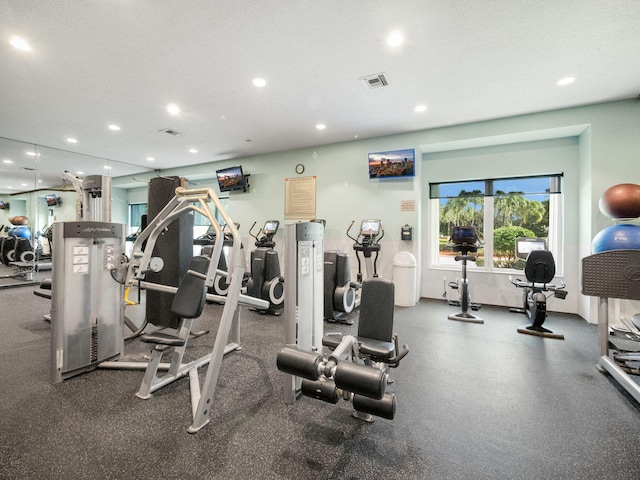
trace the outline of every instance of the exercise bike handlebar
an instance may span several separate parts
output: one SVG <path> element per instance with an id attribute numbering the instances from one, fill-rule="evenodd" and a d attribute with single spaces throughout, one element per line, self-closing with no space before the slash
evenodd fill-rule
<path id="1" fill-rule="evenodd" d="M 539 282 L 533 282 L 524 280 L 517 278 L 512 278 L 510 275 L 509 279 L 510 283 L 520 288 L 529 288 L 536 289 L 544 291 L 554 291 L 559 290 L 566 287 L 566 283 L 562 282 L 558 285 Z"/>
<path id="2" fill-rule="evenodd" d="M 347 230 L 346 235 L 352 240 L 356 243 L 359 243 L 357 238 L 355 238 L 350 235 L 350 231 L 352 227 L 355 222 L 353 219 Z"/>
<path id="3" fill-rule="evenodd" d="M 249 230 L 249 234 L 258 241 L 260 241 L 259 240 L 258 236 L 254 235 L 252 232 L 253 229 L 257 223 L 255 220 L 254 222 Z M 261 229 L 260 229 L 257 235 L 260 235 Z"/>

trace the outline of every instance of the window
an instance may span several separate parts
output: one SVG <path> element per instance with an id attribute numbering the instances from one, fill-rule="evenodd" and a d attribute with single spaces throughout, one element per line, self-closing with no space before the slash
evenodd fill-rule
<path id="1" fill-rule="evenodd" d="M 437 183 L 430 184 L 430 196 L 434 221 L 438 222 L 437 228 L 433 228 L 437 235 L 432 244 L 438 246 L 432 249 L 433 264 L 442 265 L 455 265 L 454 254 L 448 244 L 452 226 L 475 225 L 484 247 L 478 250 L 475 266 L 489 270 L 522 268 L 523 261 L 517 258 L 515 250 L 516 238 L 544 238 L 557 259 L 561 254 L 560 249 L 562 244 L 560 240 L 561 230 L 558 225 L 560 215 L 561 195 L 560 182 L 562 174 L 538 176 Z"/>
<path id="2" fill-rule="evenodd" d="M 129 204 L 129 225 L 132 229 L 141 227 L 141 219 L 143 214 L 144 216 L 147 212 L 147 203 L 140 203 L 136 204 Z"/>

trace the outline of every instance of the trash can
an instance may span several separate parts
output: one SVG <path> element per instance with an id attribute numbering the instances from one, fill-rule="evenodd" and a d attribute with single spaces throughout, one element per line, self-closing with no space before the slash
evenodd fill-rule
<path id="1" fill-rule="evenodd" d="M 417 302 L 416 288 L 417 282 L 417 262 L 414 255 L 409 252 L 398 252 L 394 257 L 392 278 L 395 285 L 395 305 L 400 306 L 409 307 L 414 306 Z"/>

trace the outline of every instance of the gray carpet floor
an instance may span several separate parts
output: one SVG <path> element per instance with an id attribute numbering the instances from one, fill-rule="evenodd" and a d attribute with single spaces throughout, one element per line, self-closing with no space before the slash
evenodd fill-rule
<path id="1" fill-rule="evenodd" d="M 572 315 L 552 314 L 545 324 L 567 338 L 563 341 L 518 334 L 515 329 L 525 323 L 525 316 L 487 305 L 480 312 L 486 324 L 476 325 L 446 320 L 455 309 L 442 301 L 424 300 L 412 308 L 396 308 L 395 329 L 411 350 L 398 369 L 392 371 L 395 382 L 390 387 L 398 401 L 396 419 L 366 424 L 351 417 L 352 405 L 341 400 L 336 406 L 305 397 L 288 406 L 282 401 L 281 376 L 275 365 L 276 354 L 283 345 L 283 317 L 264 316 L 242 309 L 242 350 L 225 356 L 208 425 L 195 435 L 186 432 L 192 421 L 188 380 L 182 379 L 143 401 L 135 397 L 143 372 L 96 370 L 55 385 L 49 383 L 50 324 L 42 320 L 50 302 L 33 295 L 33 287 L 0 289 L 0 479 L 327 479 L 640 479 L 640 410 L 636 402 L 609 377 L 597 372 L 598 328 Z M 196 327 L 215 331 L 221 310 L 219 305 L 207 305 Z M 196 357 L 211 351 L 214 333 L 192 341 L 188 356 Z M 126 344 L 127 356 L 138 357 L 146 348 L 136 339 Z M 326 324 L 327 330 L 353 331 L 353 327 Z"/>

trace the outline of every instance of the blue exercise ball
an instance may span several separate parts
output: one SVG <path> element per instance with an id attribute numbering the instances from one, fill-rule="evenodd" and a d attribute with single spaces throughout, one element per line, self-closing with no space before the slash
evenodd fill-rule
<path id="1" fill-rule="evenodd" d="M 598 233 L 592 240 L 592 253 L 598 253 L 613 250 L 640 250 L 640 225 L 626 224 L 617 224 L 606 228 Z"/>
<path id="2" fill-rule="evenodd" d="M 28 227 L 24 226 L 16 226 L 9 229 L 8 234 L 9 236 L 13 236 L 22 238 L 26 238 L 30 239 L 31 237 L 31 231 Z"/>

